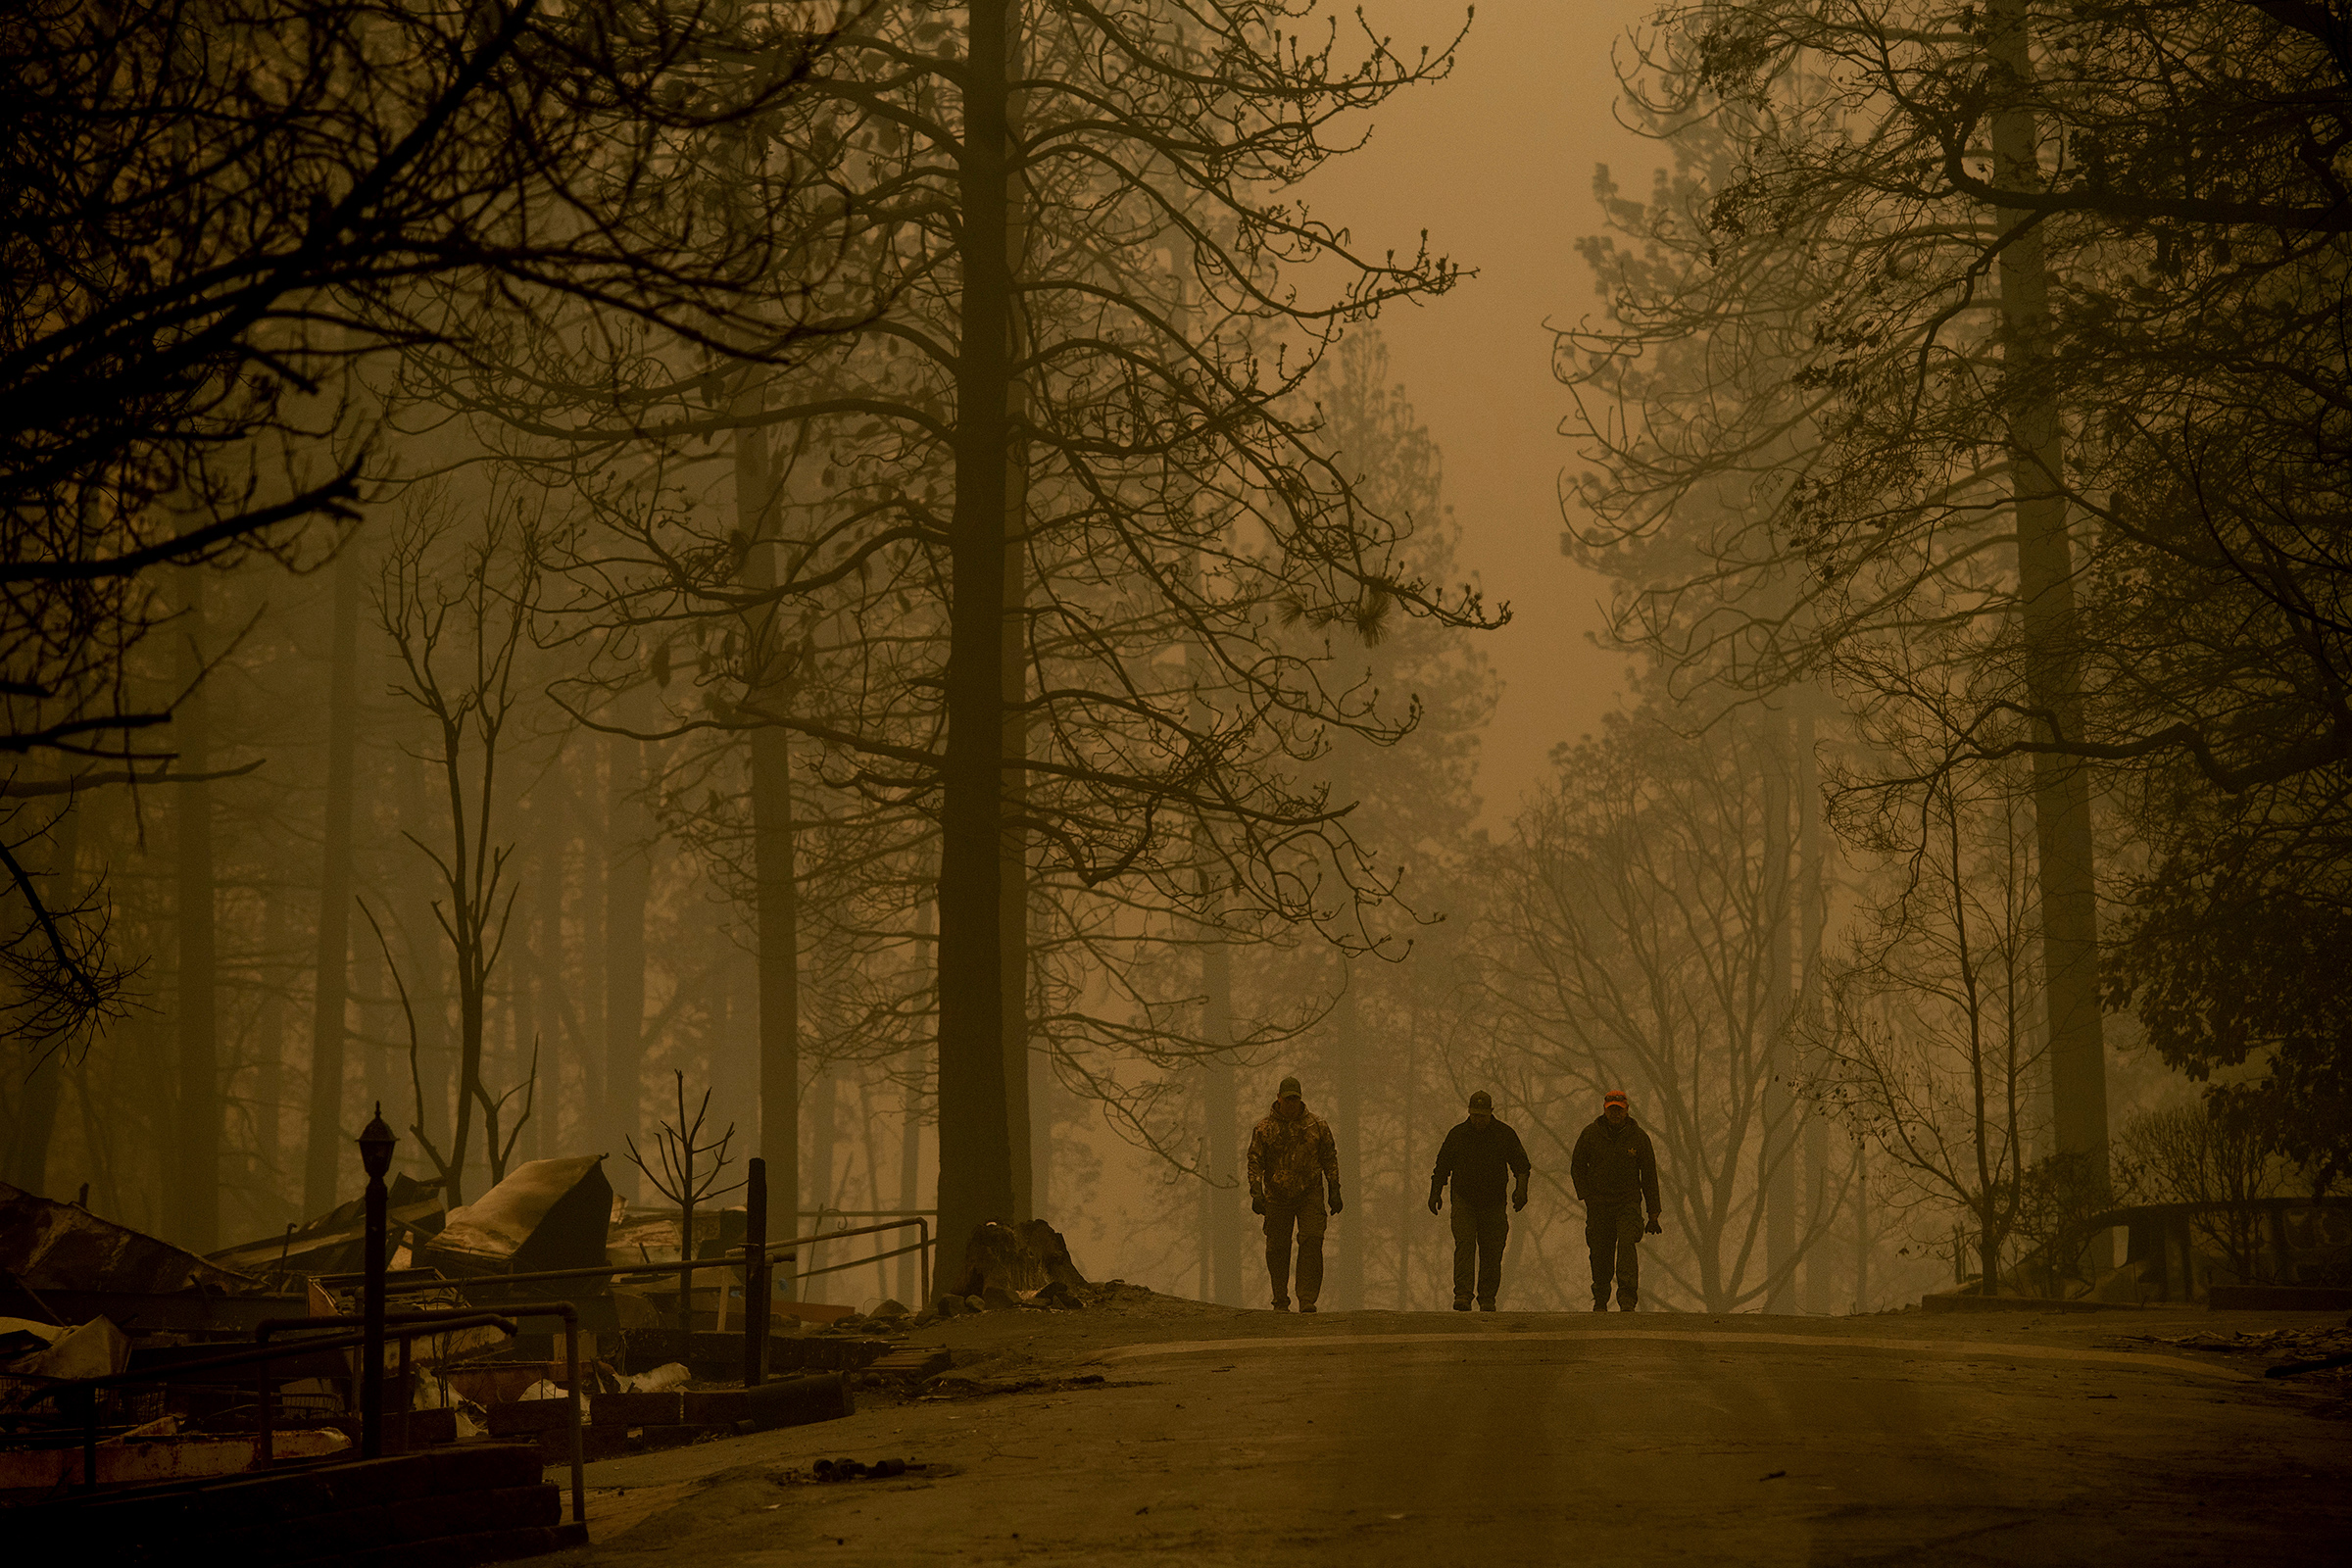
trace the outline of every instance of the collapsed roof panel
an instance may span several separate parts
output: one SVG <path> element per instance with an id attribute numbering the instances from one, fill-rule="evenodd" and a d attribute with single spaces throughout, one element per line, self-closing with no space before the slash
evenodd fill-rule
<path id="1" fill-rule="evenodd" d="M 207 1254 L 215 1264 L 259 1276 L 275 1273 L 314 1274 L 347 1272 L 361 1268 L 365 1245 L 365 1197 L 353 1200 L 286 1234 L 262 1238 Z M 445 1217 L 439 1182 L 418 1182 L 402 1173 L 391 1179 L 387 1196 L 387 1223 L 395 1246 L 404 1230 L 430 1236 L 439 1230 Z"/>
<path id="2" fill-rule="evenodd" d="M 0 1266 L 32 1290 L 171 1294 L 200 1286 L 209 1291 L 235 1294 L 260 1290 L 261 1282 L 240 1271 L 223 1267 L 156 1238 L 95 1216 L 77 1204 L 59 1202 L 0 1182 Z"/>
<path id="3" fill-rule="evenodd" d="M 475 1202 L 451 1211 L 441 1232 L 428 1243 L 417 1260 L 457 1275 L 596 1266 L 606 1264 L 606 1238 L 612 1206 L 612 1192 L 602 1170 L 602 1155 L 534 1160 L 521 1165 Z"/>

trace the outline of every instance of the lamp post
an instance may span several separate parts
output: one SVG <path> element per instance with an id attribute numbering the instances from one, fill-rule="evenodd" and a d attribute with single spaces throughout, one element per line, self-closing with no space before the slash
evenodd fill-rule
<path id="1" fill-rule="evenodd" d="M 368 1179 L 365 1200 L 365 1230 L 362 1367 L 360 1392 L 363 1457 L 372 1459 L 381 1456 L 383 1393 L 382 1384 L 385 1301 L 387 1192 L 384 1181 L 397 1140 L 382 1118 L 379 1101 L 373 1117 L 357 1140 Z"/>

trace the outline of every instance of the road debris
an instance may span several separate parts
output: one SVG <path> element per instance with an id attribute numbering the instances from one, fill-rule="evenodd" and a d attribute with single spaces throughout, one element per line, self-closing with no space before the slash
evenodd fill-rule
<path id="1" fill-rule="evenodd" d="M 956 1466 L 895 1458 L 883 1458 L 869 1463 L 847 1457 L 816 1460 L 807 1468 L 793 1467 L 776 1472 L 773 1479 L 784 1485 L 832 1484 L 913 1476 L 922 1479 L 935 1479 L 956 1473 Z"/>
<path id="2" fill-rule="evenodd" d="M 2352 1322 L 2340 1327 L 2250 1330 L 2225 1334 L 2207 1331 L 2176 1336 L 2134 1335 L 2128 1339 L 2184 1349 L 2226 1354 L 2259 1355 L 2279 1362 L 2266 1370 L 2266 1378 L 2278 1378 L 2332 1373 L 2336 1378 L 2352 1379 Z"/>

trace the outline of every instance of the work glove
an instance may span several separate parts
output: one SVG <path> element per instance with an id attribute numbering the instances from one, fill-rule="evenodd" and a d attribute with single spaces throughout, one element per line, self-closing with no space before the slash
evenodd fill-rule
<path id="1" fill-rule="evenodd" d="M 1658 1213 L 1653 1213 L 1649 1216 L 1645 1229 L 1645 1234 L 1652 1235 L 1662 1235 L 1662 1227 Z"/>
<path id="2" fill-rule="evenodd" d="M 1263 1216 L 1266 1212 L 1265 1205 L 1265 1200 L 1262 1193 L 1253 1192 L 1250 1200 L 1250 1208 L 1253 1215 Z"/>
<path id="3" fill-rule="evenodd" d="M 1336 1215 L 1343 1211 L 1344 1205 L 1340 1184 L 1335 1181 L 1328 1186 L 1328 1209 L 1331 1214 Z"/>
<path id="4" fill-rule="evenodd" d="M 1512 1200 L 1512 1207 L 1514 1212 L 1524 1210 L 1529 1199 L 1529 1192 L 1525 1186 L 1521 1186 L 1514 1192 Z"/>
<path id="5" fill-rule="evenodd" d="M 1433 1215 L 1442 1214 L 1443 1210 L 1443 1200 L 1440 1192 L 1433 1191 L 1428 1200 L 1428 1208 Z"/>

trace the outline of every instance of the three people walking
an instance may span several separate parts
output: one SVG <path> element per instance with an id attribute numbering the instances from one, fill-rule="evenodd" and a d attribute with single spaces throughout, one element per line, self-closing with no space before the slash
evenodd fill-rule
<path id="1" fill-rule="evenodd" d="M 1251 1135 L 1246 1159 L 1251 1210 L 1263 1219 L 1273 1309 L 1313 1312 L 1321 1293 L 1327 1222 L 1344 1209 L 1336 1143 L 1329 1125 L 1305 1107 L 1299 1079 L 1283 1078 L 1276 1099 Z M 1466 1118 L 1447 1132 L 1432 1171 L 1427 1206 L 1433 1214 L 1445 1213 L 1450 1184 L 1454 1311 L 1496 1311 L 1510 1214 L 1526 1208 L 1533 1167 L 1518 1133 L 1494 1115 L 1492 1096 L 1483 1090 L 1469 1096 Z M 1577 1138 L 1569 1172 L 1576 1196 L 1585 1205 L 1594 1311 L 1607 1311 L 1613 1285 L 1619 1310 L 1637 1311 L 1640 1300 L 1639 1245 L 1643 1235 L 1662 1235 L 1658 1171 L 1650 1138 L 1633 1118 L 1627 1094 L 1612 1090 L 1603 1096 L 1602 1113 Z"/>
<path id="2" fill-rule="evenodd" d="M 1447 1133 L 1432 1172 L 1428 1205 L 1433 1215 L 1442 1211 L 1444 1188 L 1451 1181 L 1451 1230 L 1453 1238 L 1453 1310 L 1470 1311 L 1474 1292 L 1479 1310 L 1495 1311 L 1509 1223 L 1503 1203 L 1507 1177 L 1517 1178 L 1510 1200 L 1510 1212 L 1525 1209 L 1532 1167 L 1517 1132 L 1494 1116 L 1491 1095 L 1482 1089 L 1469 1097 L 1467 1118 Z"/>

